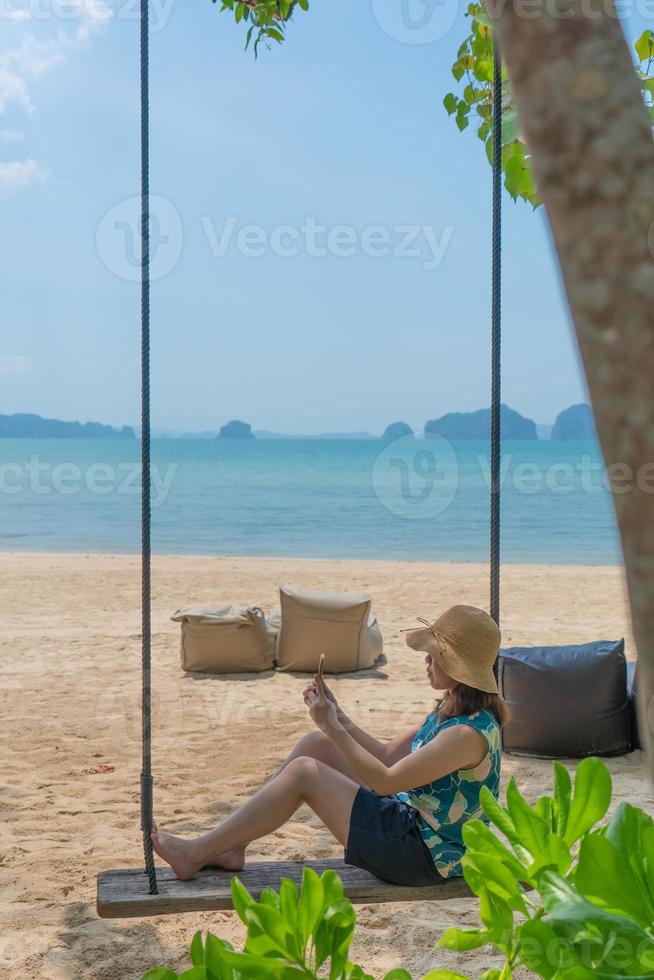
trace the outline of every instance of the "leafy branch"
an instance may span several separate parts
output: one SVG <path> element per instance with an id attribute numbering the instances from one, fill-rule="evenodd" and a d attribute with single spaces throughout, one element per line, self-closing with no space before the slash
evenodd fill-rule
<path id="1" fill-rule="evenodd" d="M 252 44 L 256 59 L 259 47 L 262 43 L 270 49 L 271 41 L 280 44 L 285 40 L 288 23 L 292 16 L 296 4 L 304 11 L 309 10 L 309 0 L 212 0 L 213 3 L 221 2 L 220 12 L 231 11 L 237 24 L 244 23 L 247 27 L 245 50 Z"/>
<path id="2" fill-rule="evenodd" d="M 455 80 L 463 86 L 462 94 L 448 93 L 443 100 L 444 107 L 462 132 L 474 120 L 478 137 L 484 143 L 488 160 L 492 164 L 494 139 L 493 132 L 493 75 L 494 51 L 492 22 L 482 4 L 470 3 L 466 15 L 471 20 L 471 31 L 459 47 L 452 71 Z M 502 72 L 502 142 L 501 161 L 506 189 L 515 201 L 520 198 L 537 208 L 540 204 L 533 176 L 530 155 L 519 129 L 518 119 L 506 70 L 503 65 Z M 640 80 L 646 105 L 654 126 L 654 78 L 651 73 L 654 63 L 654 32 L 646 29 L 635 43 L 636 61 L 635 69 Z"/>

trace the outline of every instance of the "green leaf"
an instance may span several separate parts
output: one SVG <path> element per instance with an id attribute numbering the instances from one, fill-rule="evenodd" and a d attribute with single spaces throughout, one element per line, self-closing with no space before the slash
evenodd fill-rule
<path id="1" fill-rule="evenodd" d="M 575 874 L 575 885 L 586 898 L 603 908 L 621 914 L 626 914 L 646 929 L 654 920 L 651 897 L 629 864 L 604 834 L 592 834 L 585 837 L 581 845 L 578 865 Z"/>
<path id="2" fill-rule="evenodd" d="M 297 923 L 302 944 L 304 945 L 313 933 L 323 912 L 324 889 L 321 880 L 313 869 L 305 867 L 303 873 L 298 909 Z"/>
<path id="3" fill-rule="evenodd" d="M 233 969 L 225 961 L 224 952 L 233 952 L 231 945 L 225 940 L 220 939 L 209 932 L 206 937 L 205 950 L 205 964 L 213 980 L 233 980 Z"/>
<path id="4" fill-rule="evenodd" d="M 449 115 L 452 115 L 457 109 L 459 101 L 457 97 L 452 93 L 448 93 L 443 100 L 443 104 L 445 108 Z"/>
<path id="5" fill-rule="evenodd" d="M 492 29 L 493 23 L 490 17 L 487 13 L 483 6 L 480 5 L 472 16 L 473 16 L 474 20 L 479 23 L 488 28 Z"/>
<path id="6" fill-rule="evenodd" d="M 566 828 L 569 815 L 571 795 L 571 781 L 569 773 L 566 767 L 558 761 L 554 763 L 554 794 L 553 798 L 552 809 L 556 833 L 563 837 Z"/>
<path id="7" fill-rule="evenodd" d="M 480 792 L 480 802 L 486 815 L 489 819 L 507 838 L 513 844 L 518 842 L 518 835 L 514 824 L 507 810 L 500 805 L 487 787 L 483 786 Z M 492 150 L 492 137 L 489 141 Z"/>
<path id="8" fill-rule="evenodd" d="M 562 839 L 556 835 L 549 833 L 544 848 L 534 861 L 529 867 L 529 875 L 533 878 L 537 878 L 543 870 L 550 868 L 555 870 L 561 874 L 565 874 L 568 870 L 572 862 L 572 855 Z"/>
<path id="9" fill-rule="evenodd" d="M 256 928 L 260 934 L 248 935 L 247 951 L 260 955 L 265 955 L 271 951 L 276 950 L 291 959 L 297 956 L 298 951 L 291 932 L 279 911 L 267 905 L 259 903 L 245 910 L 247 926 Z"/>
<path id="10" fill-rule="evenodd" d="M 479 894 L 480 889 L 484 888 L 491 892 L 515 911 L 526 913 L 522 889 L 516 878 L 506 865 L 497 859 L 495 855 L 482 850 L 478 850 L 473 852 L 467 851 L 462 860 L 466 880 L 475 886 L 473 890 Z"/>
<path id="11" fill-rule="evenodd" d="M 328 906 L 337 901 L 341 900 L 344 896 L 342 880 L 336 872 L 330 869 L 324 872 L 320 879 L 323 887 L 323 910 L 326 910 Z"/>
<path id="12" fill-rule="evenodd" d="M 648 958 L 654 954 L 654 944 L 650 936 L 633 921 L 625 916 L 615 915 L 596 906 L 581 895 L 570 882 L 551 872 L 545 872 L 540 886 L 545 912 L 544 921 L 551 923 L 556 932 L 573 942 L 583 942 L 589 939 L 603 945 L 614 942 L 616 937 L 620 937 L 625 955 L 625 966 L 638 966 L 644 957 Z"/>
<path id="13" fill-rule="evenodd" d="M 552 818 L 552 801 L 550 797 L 544 796 L 537 800 L 534 806 L 535 811 L 543 820 L 548 828 L 551 828 Z"/>
<path id="14" fill-rule="evenodd" d="M 349 950 L 355 930 L 356 918 L 352 904 L 348 899 L 344 898 L 331 904 L 325 915 L 325 919 L 331 929 L 331 961 L 330 980 L 338 980 L 347 962 Z"/>
<path id="15" fill-rule="evenodd" d="M 544 821 L 526 801 L 519 792 L 515 779 L 512 777 L 508 782 L 506 794 L 507 806 L 512 821 L 515 827 L 519 843 L 536 859 L 546 850 L 549 830 Z"/>
<path id="16" fill-rule="evenodd" d="M 203 965 L 205 964 L 205 955 L 201 932 L 196 932 L 191 943 L 190 950 L 191 960 L 194 966 Z"/>
<path id="17" fill-rule="evenodd" d="M 503 843 L 493 832 L 489 827 L 480 820 L 469 820 L 463 828 L 463 840 L 469 852 L 478 850 L 485 851 L 507 866 L 517 881 L 521 882 L 529 879 L 527 868 Z"/>
<path id="18" fill-rule="evenodd" d="M 527 921 L 518 929 L 519 955 L 521 962 L 538 976 L 547 980 L 553 980 L 561 963 L 562 952 L 561 944 L 553 927 L 541 919 L 534 918 Z"/>
<path id="19" fill-rule="evenodd" d="M 489 889 L 482 886 L 479 890 L 479 916 L 489 932 L 492 942 L 507 954 L 512 945 L 513 929 L 513 913 L 508 903 L 500 898 Z"/>
<path id="20" fill-rule="evenodd" d="M 385 975 L 384 980 L 412 980 L 411 976 L 406 970 L 402 969 L 394 969 Z"/>
<path id="21" fill-rule="evenodd" d="M 438 945 L 446 949 L 460 952 L 472 950 L 476 949 L 488 944 L 491 940 L 490 936 L 487 930 L 477 929 L 472 929 L 464 930 L 456 928 L 450 928 L 445 931 L 438 942 Z"/>
<path id="22" fill-rule="evenodd" d="M 246 925 L 245 911 L 249 908 L 255 905 L 255 901 L 240 880 L 236 877 L 231 880 L 231 889 L 232 901 L 234 908 L 242 922 Z"/>
<path id="23" fill-rule="evenodd" d="M 622 891 L 636 900 L 641 913 L 632 916 L 643 925 L 654 922 L 654 820 L 641 810 L 623 802 L 618 808 L 606 828 L 605 839 L 614 850 L 616 858 L 613 866 L 622 883 Z M 585 874 L 588 869 L 584 863 L 580 874 L 590 888 L 591 882 Z M 596 844 L 592 843 L 589 857 L 596 858 L 599 852 Z M 603 892 L 606 899 L 610 902 L 610 892 L 608 888 Z M 602 887 L 601 883 L 593 880 L 596 889 Z M 607 854 L 604 845 L 600 845 L 602 855 Z M 579 886 L 586 894 L 586 889 L 580 882 Z M 594 878 L 591 870 L 589 877 Z"/>
<path id="24" fill-rule="evenodd" d="M 259 899 L 260 903 L 279 910 L 280 906 L 280 899 L 279 894 L 269 887 L 267 887 L 262 892 Z"/>
<path id="25" fill-rule="evenodd" d="M 474 77 L 481 82 L 492 82 L 494 77 L 494 70 L 493 61 L 489 59 L 484 59 L 476 61 L 473 70 Z"/>
<path id="26" fill-rule="evenodd" d="M 298 899 L 299 895 L 297 885 L 291 879 L 283 878 L 280 885 L 279 898 L 279 906 L 281 914 L 291 930 L 296 933 L 301 942 L 298 925 Z"/>
<path id="27" fill-rule="evenodd" d="M 611 799 L 612 785 L 610 774 L 605 764 L 599 758 L 589 757 L 580 763 L 575 774 L 574 791 L 563 839 L 569 847 L 580 838 L 606 814 Z"/>
<path id="28" fill-rule="evenodd" d="M 171 969 L 160 967 L 158 968 L 153 968 L 143 975 L 142 980 L 177 980 L 177 975 Z"/>
<path id="29" fill-rule="evenodd" d="M 276 959 L 257 956 L 247 953 L 224 951 L 225 962 L 234 969 L 239 980 L 243 977 L 250 977 L 260 980 L 264 978 L 274 978 L 274 980 L 299 980 L 302 976 L 306 980 L 307 974 L 305 967 L 295 967 L 290 965 L 282 959 Z"/>
<path id="30" fill-rule="evenodd" d="M 515 142 L 519 135 L 519 126 L 517 110 L 513 108 L 509 108 L 502 111 L 502 146 Z"/>
<path id="31" fill-rule="evenodd" d="M 645 29 L 637 40 L 634 45 L 638 57 L 641 62 L 651 58 L 654 48 L 654 35 L 651 29 Z"/>

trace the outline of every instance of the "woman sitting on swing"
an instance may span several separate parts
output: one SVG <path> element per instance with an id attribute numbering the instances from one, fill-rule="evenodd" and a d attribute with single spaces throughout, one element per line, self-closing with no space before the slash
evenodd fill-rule
<path id="1" fill-rule="evenodd" d="M 482 816 L 480 792 L 483 785 L 498 797 L 501 760 L 500 728 L 507 717 L 492 670 L 500 645 L 500 631 L 492 619 L 480 609 L 461 605 L 452 607 L 433 623 L 407 632 L 406 643 L 411 649 L 425 653 L 427 680 L 432 688 L 445 694 L 419 728 L 413 727 L 388 742 L 379 741 L 350 721 L 318 674 L 304 692 L 304 699 L 317 730 L 302 738 L 276 774 L 248 801 L 210 832 L 189 841 L 152 828 L 154 851 L 169 864 L 178 878 L 189 879 L 207 865 L 234 871 L 243 869 L 248 844 L 281 828 L 305 802 L 344 847 L 346 863 L 364 868 L 383 880 L 400 885 L 429 886 L 461 874 L 462 830 L 467 820 Z"/>

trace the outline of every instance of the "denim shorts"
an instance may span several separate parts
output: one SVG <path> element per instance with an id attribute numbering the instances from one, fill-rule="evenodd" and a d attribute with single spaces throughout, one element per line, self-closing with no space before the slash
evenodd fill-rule
<path id="1" fill-rule="evenodd" d="M 360 788 L 355 798 L 351 815 L 349 833 L 344 863 L 365 869 L 384 881 L 394 884 L 409 886 L 429 886 L 447 881 L 437 870 L 428 848 L 422 838 L 417 821 L 418 813 L 415 809 L 392 796 L 380 796 L 364 788 Z"/>

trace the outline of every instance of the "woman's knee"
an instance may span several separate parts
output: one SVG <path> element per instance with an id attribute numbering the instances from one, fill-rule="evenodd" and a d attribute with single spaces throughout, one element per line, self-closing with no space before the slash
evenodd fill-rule
<path id="1" fill-rule="evenodd" d="M 297 757 L 308 757 L 324 761 L 324 757 L 325 751 L 331 743 L 325 734 L 319 731 L 313 731 L 303 736 L 299 741 L 296 746 L 293 754 Z"/>
<path id="2" fill-rule="evenodd" d="M 303 794 L 309 791 L 319 777 L 321 763 L 313 757 L 307 756 L 298 756 L 289 762 L 282 775 L 286 776 L 300 791 Z"/>

